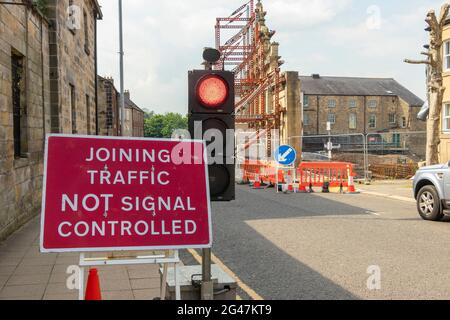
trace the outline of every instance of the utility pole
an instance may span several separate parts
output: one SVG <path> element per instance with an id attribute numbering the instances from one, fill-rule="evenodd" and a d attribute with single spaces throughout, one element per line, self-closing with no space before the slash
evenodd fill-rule
<path id="1" fill-rule="evenodd" d="M 118 0 L 119 8 L 119 34 L 120 50 L 119 55 L 120 53 L 120 102 L 121 124 L 121 136 L 125 136 L 125 107 L 124 84 L 124 60 L 123 37 L 123 25 L 122 4 L 122 0 Z"/>
<path id="2" fill-rule="evenodd" d="M 211 268 L 212 264 L 212 249 L 202 249 L 202 277 L 201 296 L 201 300 L 211 301 L 214 300 L 214 284 L 212 280 L 212 272 Z M 204 66 L 205 70 L 213 70 L 213 64 L 205 59 Z"/>

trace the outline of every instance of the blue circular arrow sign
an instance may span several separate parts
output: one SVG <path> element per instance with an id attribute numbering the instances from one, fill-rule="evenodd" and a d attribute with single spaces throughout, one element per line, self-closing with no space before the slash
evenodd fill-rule
<path id="1" fill-rule="evenodd" d="M 296 150 L 292 147 L 288 145 L 284 145 L 279 147 L 275 154 L 275 161 L 277 161 L 280 165 L 287 166 L 294 164 L 297 158 L 297 154 Z"/>

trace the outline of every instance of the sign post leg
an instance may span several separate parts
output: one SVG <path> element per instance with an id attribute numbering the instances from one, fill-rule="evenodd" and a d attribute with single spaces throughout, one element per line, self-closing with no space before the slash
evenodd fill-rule
<path id="1" fill-rule="evenodd" d="M 201 300 L 207 300 L 209 301 L 214 300 L 213 287 L 212 277 L 211 274 L 211 249 L 203 249 L 202 260 L 202 279 L 201 296 Z"/>
<path id="2" fill-rule="evenodd" d="M 180 301 L 181 299 L 181 288 L 179 280 L 178 267 L 178 263 L 174 263 L 174 276 L 176 295 L 176 301 Z M 178 249 L 175 253 L 175 257 L 179 258 L 179 252 Z"/>
<path id="3" fill-rule="evenodd" d="M 80 267 L 79 282 L 79 301 L 83 301 L 84 299 L 84 274 L 85 268 L 81 266 Z M 80 264 L 81 265 L 85 258 L 85 256 L 84 254 L 80 254 Z"/>
<path id="4" fill-rule="evenodd" d="M 166 263 L 164 263 L 163 268 L 163 275 L 161 285 L 161 297 L 160 297 L 162 301 L 166 300 L 166 286 L 167 280 L 168 268 L 168 264 Z"/>

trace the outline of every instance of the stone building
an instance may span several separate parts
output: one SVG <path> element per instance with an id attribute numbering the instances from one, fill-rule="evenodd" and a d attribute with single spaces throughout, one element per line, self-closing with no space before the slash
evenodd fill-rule
<path id="1" fill-rule="evenodd" d="M 103 17 L 97 0 L 48 0 L 47 15 L 53 26 L 50 32 L 50 67 L 51 89 L 51 130 L 55 133 L 84 134 L 96 134 L 96 105 L 97 57 L 97 20 Z M 68 15 L 68 8 L 71 15 Z"/>
<path id="2" fill-rule="evenodd" d="M 98 91 L 98 134 L 101 136 L 121 136 L 120 123 L 120 110 L 119 106 L 120 94 L 117 90 L 114 85 L 114 80 L 111 78 L 104 78 L 98 75 L 97 93 Z"/>
<path id="3" fill-rule="evenodd" d="M 360 78 L 332 77 L 323 77 L 319 75 L 300 76 L 303 97 L 304 119 L 304 135 L 322 135 L 327 134 L 327 122 L 331 122 L 332 134 L 341 134 L 399 132 L 426 131 L 425 124 L 417 119 L 417 115 L 424 103 L 421 99 L 392 79 Z"/>
<path id="4" fill-rule="evenodd" d="M 124 136 L 131 137 L 144 137 L 144 119 L 145 115 L 144 111 L 140 108 L 131 100 L 129 91 L 125 91 L 125 107 Z"/>
<path id="5" fill-rule="evenodd" d="M 442 36 L 444 41 L 443 50 L 444 63 L 443 70 L 443 85 L 445 89 L 444 94 L 442 112 L 441 144 L 440 145 L 440 162 L 443 163 L 450 161 L 450 88 L 450 23 L 450 19 L 448 19 L 444 27 Z"/>
<path id="6" fill-rule="evenodd" d="M 48 0 L 45 15 L 28 1 L 0 4 L 0 208 L 0 239 L 5 238 L 29 219 L 39 214 L 41 204 L 44 144 L 46 133 L 96 133 L 96 72 L 96 41 L 95 32 L 97 19 L 101 17 L 100 8 L 96 0 Z M 70 8 L 75 24 L 69 24 L 67 14 L 69 5 L 78 5 Z"/>

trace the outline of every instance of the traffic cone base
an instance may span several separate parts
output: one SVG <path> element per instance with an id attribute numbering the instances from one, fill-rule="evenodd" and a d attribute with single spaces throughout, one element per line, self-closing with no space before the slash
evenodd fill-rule
<path id="1" fill-rule="evenodd" d="M 92 269 L 89 271 L 89 275 L 86 289 L 85 300 L 88 301 L 98 301 L 102 300 L 101 292 L 100 287 L 100 282 L 97 269 Z"/>
<path id="2" fill-rule="evenodd" d="M 348 191 L 344 194 L 358 194 L 361 193 L 357 191 L 354 185 L 350 185 L 348 188 Z"/>

